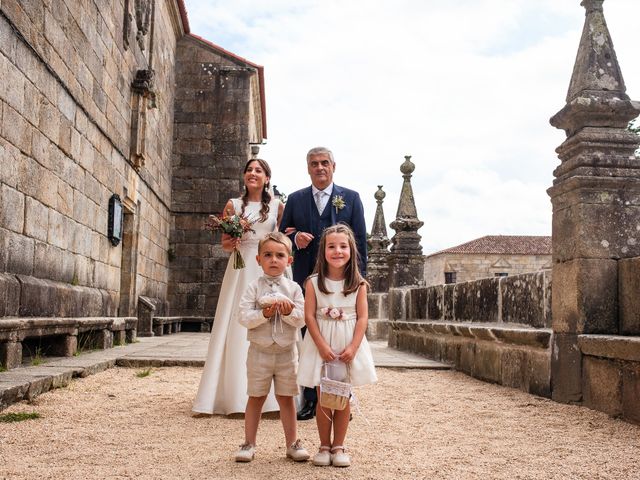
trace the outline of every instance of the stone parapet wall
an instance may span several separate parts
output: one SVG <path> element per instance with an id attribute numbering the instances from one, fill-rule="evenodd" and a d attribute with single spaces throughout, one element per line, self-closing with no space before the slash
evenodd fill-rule
<path id="1" fill-rule="evenodd" d="M 423 320 L 419 321 L 394 321 L 389 324 L 389 346 L 424 355 L 435 360 L 453 365 L 456 369 L 476 378 L 514 388 L 545 397 L 550 397 L 550 341 L 552 333 L 550 329 L 537 329 L 501 324 L 485 324 Z"/>
<path id="2" fill-rule="evenodd" d="M 551 396 L 550 375 L 551 353 L 551 271 L 542 271 L 517 276 L 490 278 L 455 284 L 397 289 L 391 289 L 389 293 L 389 346 L 422 354 L 436 360 L 452 364 L 457 369 L 477 378 L 547 397 Z"/>
<path id="3" fill-rule="evenodd" d="M 388 293 L 370 293 L 367 295 L 368 303 L 368 326 L 366 335 L 369 340 L 386 340 L 388 337 L 388 324 L 389 326 L 387 307 L 388 309 Z"/>
<path id="4" fill-rule="evenodd" d="M 582 357 L 582 382 L 583 404 L 588 407 L 601 411 L 616 417 L 620 416 L 629 421 L 640 424 L 640 338 L 609 335 L 579 335 L 578 344 Z"/>
<path id="5" fill-rule="evenodd" d="M 389 293 L 389 319 L 393 321 L 400 320 L 419 320 L 423 319 L 468 322 L 485 322 L 508 323 L 526 325 L 537 328 L 551 328 L 551 271 L 542 271 L 517 276 L 488 278 L 471 282 L 425 287 L 399 288 L 391 289 Z"/>
<path id="6" fill-rule="evenodd" d="M 618 282 L 619 316 L 620 321 L 619 328 L 620 334 L 625 335 L 640 335 L 640 257 L 634 257 L 636 258 L 622 259 L 618 261 Z"/>

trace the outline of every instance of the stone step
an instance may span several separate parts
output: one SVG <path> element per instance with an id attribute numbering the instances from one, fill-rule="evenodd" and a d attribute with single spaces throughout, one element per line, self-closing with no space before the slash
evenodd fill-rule
<path id="1" fill-rule="evenodd" d="M 0 373 L 0 410 L 22 400 L 30 400 L 51 389 L 66 386 L 72 378 L 85 377 L 116 366 L 135 368 L 150 367 L 172 367 L 176 366 L 203 367 L 207 352 L 210 334 L 195 332 L 183 332 L 168 336 L 139 338 L 135 343 L 103 350 L 94 351 L 71 357 L 45 358 L 42 364 L 35 366 L 23 366 Z M 370 344 L 376 366 L 382 368 L 404 368 L 449 369 L 448 365 L 430 360 L 423 357 L 389 348 L 385 342 L 373 340 Z"/>

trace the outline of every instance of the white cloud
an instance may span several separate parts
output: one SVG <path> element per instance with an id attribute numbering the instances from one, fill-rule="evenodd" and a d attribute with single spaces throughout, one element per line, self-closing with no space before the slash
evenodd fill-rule
<path id="1" fill-rule="evenodd" d="M 412 181 L 419 217 L 426 224 L 420 231 L 425 254 L 488 234 L 551 234 L 551 209 L 546 190 L 552 184 L 552 172 L 559 162 L 554 151 L 564 139 L 564 133 L 549 126 L 548 119 L 563 107 L 584 20 L 584 10 L 577 1 L 526 0 L 376 1 L 301 0 L 253 1 L 186 0 L 192 31 L 265 67 L 269 139 L 260 154 L 272 164 L 275 185 L 289 193 L 308 184 L 304 158 L 307 149 L 321 144 L 333 148 L 337 163 L 336 182 L 361 192 L 369 226 L 373 221 L 376 185 L 385 185 L 385 217 L 389 224 L 395 216 L 402 179 L 399 168 L 405 154 L 411 154 L 416 167 Z M 631 98 L 640 98 L 640 66 L 637 57 L 637 21 L 640 5 L 636 0 L 606 0 L 605 13 Z"/>

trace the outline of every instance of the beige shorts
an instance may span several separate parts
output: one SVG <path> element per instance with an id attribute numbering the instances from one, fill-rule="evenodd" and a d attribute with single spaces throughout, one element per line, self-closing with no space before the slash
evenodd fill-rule
<path id="1" fill-rule="evenodd" d="M 270 391 L 272 380 L 275 386 L 274 390 L 276 395 L 287 396 L 296 396 L 299 392 L 299 388 L 296 382 L 296 377 L 298 361 L 298 356 L 295 344 L 285 347 L 275 344 L 268 347 L 262 347 L 254 343 L 250 343 L 246 364 L 247 368 L 247 394 L 252 397 L 259 397 L 267 395 Z"/>

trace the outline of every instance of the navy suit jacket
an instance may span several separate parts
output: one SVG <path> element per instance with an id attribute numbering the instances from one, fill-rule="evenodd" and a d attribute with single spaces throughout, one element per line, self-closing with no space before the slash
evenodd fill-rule
<path id="1" fill-rule="evenodd" d="M 304 249 L 297 249 L 294 240 L 295 233 L 290 236 L 293 242 L 294 255 L 293 272 L 293 278 L 302 288 L 306 279 L 312 272 L 315 266 L 317 258 L 319 241 L 322 233 L 318 224 L 318 216 L 312 209 L 317 213 L 317 207 L 313 198 L 311 186 L 292 193 L 288 197 L 280 224 L 280 231 L 284 232 L 287 227 L 294 227 L 299 232 L 310 232 L 314 237 L 310 244 Z M 363 206 L 358 193 L 352 190 L 334 184 L 332 194 L 325 208 L 331 209 L 331 225 L 341 222 L 348 224 L 354 232 L 360 259 L 359 267 L 362 275 L 366 275 L 367 252 L 366 229 Z M 341 195 L 346 206 L 336 212 L 336 208 L 331 204 L 335 195 Z"/>

